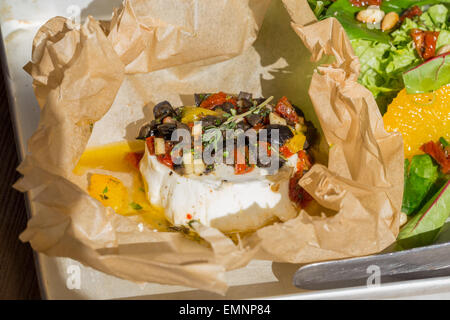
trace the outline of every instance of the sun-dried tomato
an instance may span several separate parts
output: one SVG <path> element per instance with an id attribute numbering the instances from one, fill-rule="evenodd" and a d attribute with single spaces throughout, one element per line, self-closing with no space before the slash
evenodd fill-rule
<path id="1" fill-rule="evenodd" d="M 299 123 L 299 117 L 296 112 L 294 108 L 287 98 L 284 95 L 278 102 L 275 108 L 275 111 L 279 114 L 285 119 L 295 123 Z"/>
<path id="2" fill-rule="evenodd" d="M 423 15 L 422 14 L 421 8 L 416 5 L 412 7 L 403 12 L 399 19 L 400 21 L 401 22 L 402 22 L 407 18 L 411 19 L 417 16 Z"/>
<path id="3" fill-rule="evenodd" d="M 350 0 L 351 4 L 356 7 L 360 7 L 372 5 L 377 6 L 381 6 L 382 0 Z"/>
<path id="4" fill-rule="evenodd" d="M 432 141 L 430 141 L 422 145 L 420 149 L 424 152 L 430 155 L 441 167 L 442 172 L 445 174 L 450 173 L 450 160 L 449 156 L 441 146 L 441 145 Z"/>
<path id="5" fill-rule="evenodd" d="M 435 56 L 436 47 L 436 43 L 440 32 L 434 31 L 425 31 L 418 29 L 412 29 L 410 34 L 414 42 L 415 47 L 418 54 L 420 56 L 424 59 L 427 60 Z"/>
<path id="6" fill-rule="evenodd" d="M 302 150 L 297 153 L 298 154 L 297 171 L 299 171 L 303 172 L 310 169 L 311 167 L 311 160 L 309 156 L 306 152 L 305 150 Z"/>
<path id="7" fill-rule="evenodd" d="M 425 40 L 424 49 L 422 57 L 426 60 L 427 60 L 435 56 L 437 40 L 439 36 L 439 32 L 435 31 L 426 31 L 425 34 Z"/>
<path id="8" fill-rule="evenodd" d="M 289 196 L 290 200 L 298 206 L 298 207 L 303 208 L 313 199 L 299 184 L 299 181 L 303 175 L 303 172 L 298 171 L 290 178 L 289 185 Z"/>

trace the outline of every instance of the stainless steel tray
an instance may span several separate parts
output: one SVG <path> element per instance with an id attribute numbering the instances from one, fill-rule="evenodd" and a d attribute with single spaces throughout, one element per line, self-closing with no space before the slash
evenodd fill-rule
<path id="1" fill-rule="evenodd" d="M 221 296 L 202 291 L 184 287 L 162 285 L 151 283 L 138 284 L 113 277 L 94 270 L 68 258 L 54 258 L 37 253 L 35 257 L 43 297 L 50 299 L 108 299 L 115 298 L 158 299 L 253 299 L 257 298 L 278 299 L 312 299 L 425 298 L 450 299 L 450 277 L 400 282 L 378 286 L 316 291 L 300 290 L 292 285 L 292 277 L 300 265 L 274 263 L 267 261 L 253 261 L 245 268 L 228 272 L 227 277 L 230 288 L 226 296 Z M 120 6 L 121 0 L 3 0 L 0 4 L 0 15 L 2 59 L 6 82 L 10 96 L 10 111 L 13 119 L 18 150 L 21 160 L 26 153 L 27 141 L 37 127 L 39 118 L 39 108 L 32 89 L 32 79 L 21 69 L 30 59 L 33 38 L 38 28 L 50 18 L 56 16 L 71 16 L 79 10 L 82 18 L 89 14 L 99 19 L 109 19 L 113 8 Z M 80 287 L 75 289 L 70 279 L 75 273 L 80 275 Z M 33 215 L 33 204 L 28 202 L 29 214 Z M 450 239 L 450 232 L 446 232 L 441 241 Z"/>

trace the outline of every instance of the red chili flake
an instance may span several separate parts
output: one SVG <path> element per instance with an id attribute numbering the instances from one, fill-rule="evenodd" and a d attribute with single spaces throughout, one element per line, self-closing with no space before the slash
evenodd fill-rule
<path id="1" fill-rule="evenodd" d="M 187 219 L 190 220 L 192 219 L 192 215 L 188 213 L 186 216 Z"/>
<path id="2" fill-rule="evenodd" d="M 284 95 L 279 101 L 274 110 L 284 118 L 292 122 L 297 123 L 299 122 L 299 117 L 295 111 L 294 107 L 292 105 L 289 101 Z"/>
<path id="3" fill-rule="evenodd" d="M 134 168 L 139 169 L 139 164 L 144 154 L 143 152 L 135 153 L 137 152 L 130 152 L 125 156 L 125 160 L 134 167 Z"/>
<path id="4" fill-rule="evenodd" d="M 146 144 L 149 151 L 150 156 L 151 155 L 154 155 L 155 153 L 154 141 L 155 137 L 153 136 L 146 138 Z"/>
<path id="5" fill-rule="evenodd" d="M 399 19 L 401 23 L 407 18 L 411 19 L 415 17 L 415 16 L 419 16 L 422 15 L 422 12 L 420 8 L 416 5 L 412 7 L 403 12 Z"/>
<path id="6" fill-rule="evenodd" d="M 382 0 L 350 0 L 351 4 L 356 7 L 361 7 L 371 5 L 377 6 L 381 6 Z"/>
<path id="7" fill-rule="evenodd" d="M 445 151 L 441 146 L 441 145 L 432 141 L 430 141 L 422 145 L 420 149 L 427 154 L 429 154 L 441 167 L 442 172 L 445 174 L 450 173 L 450 160 L 449 155 L 445 153 Z"/>
<path id="8" fill-rule="evenodd" d="M 228 96 L 223 92 L 218 92 L 220 93 L 213 94 L 203 101 L 201 102 L 200 107 L 202 108 L 211 109 L 214 107 L 218 105 L 222 105 L 223 103 L 228 102 L 233 103 L 231 104 L 236 105 L 236 100 L 234 97 Z"/>

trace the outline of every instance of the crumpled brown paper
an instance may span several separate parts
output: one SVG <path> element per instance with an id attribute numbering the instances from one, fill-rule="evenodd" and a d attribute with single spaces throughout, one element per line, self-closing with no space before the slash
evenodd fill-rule
<path id="1" fill-rule="evenodd" d="M 18 169 L 24 176 L 14 187 L 22 191 L 30 191 L 35 211 L 20 239 L 31 243 L 34 249 L 49 255 L 70 257 L 99 270 L 129 280 L 183 285 L 221 293 L 227 290 L 224 271 L 242 267 L 255 258 L 284 262 L 301 263 L 376 253 L 390 245 L 398 234 L 403 181 L 403 152 L 401 135 L 384 132 L 381 116 L 371 93 L 357 83 L 359 64 L 341 27 L 334 18 L 306 26 L 297 19 L 311 16 L 306 1 L 283 1 L 293 20 L 293 27 L 317 61 L 324 54 L 336 56 L 335 64 L 322 66 L 313 74 L 309 93 L 326 139 L 330 146 L 328 168 L 317 163 L 299 182 L 318 202 L 300 214 L 297 218 L 265 227 L 244 238 L 236 245 L 218 230 L 196 224 L 197 233 L 210 245 L 205 246 L 184 237 L 179 233 L 155 232 L 141 223 L 138 216 L 128 217 L 120 216 L 91 197 L 85 191 L 86 179 L 73 175 L 72 170 L 86 147 L 121 140 L 132 139 L 150 111 L 146 107 L 166 98 L 175 105 L 183 103 L 185 96 L 197 92 L 219 91 L 236 92 L 243 90 L 259 95 L 266 91 L 262 83 L 268 72 L 261 64 L 260 53 L 251 45 L 256 37 L 255 26 L 259 25 L 269 2 L 264 0 L 209 2 L 208 9 L 202 0 L 185 2 L 186 8 L 174 7 L 172 2 L 151 0 L 125 1 L 123 8 L 115 11 L 109 32 L 105 32 L 92 17 L 78 30 L 62 17 L 53 18 L 41 28 L 34 41 L 32 61 L 26 68 L 33 76 L 35 92 L 42 109 L 39 127 L 29 142 L 30 153 Z M 223 20 L 219 13 L 237 12 L 240 17 L 237 28 L 222 28 L 221 23 L 206 24 L 202 19 Z M 196 41 L 202 52 L 193 54 L 191 41 Z M 211 42 L 206 34 L 220 34 L 223 38 Z M 224 40 L 233 42 L 229 48 L 215 47 Z M 267 15 L 284 14 L 277 11 L 273 2 Z M 152 11 L 144 11 L 152 5 Z"/>

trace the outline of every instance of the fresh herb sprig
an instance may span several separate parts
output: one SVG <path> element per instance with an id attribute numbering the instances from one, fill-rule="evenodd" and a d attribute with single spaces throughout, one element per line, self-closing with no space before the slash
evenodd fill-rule
<path id="1" fill-rule="evenodd" d="M 260 104 L 251 108 L 250 110 L 241 114 L 234 115 L 230 117 L 222 124 L 220 128 L 227 129 L 227 125 L 231 123 L 235 123 L 236 124 L 241 121 L 248 115 L 259 112 L 265 106 L 275 97 L 271 96 L 270 97 Z"/>
<path id="2" fill-rule="evenodd" d="M 231 129 L 235 128 L 237 124 L 241 121 L 248 115 L 254 113 L 258 113 L 275 97 L 271 96 L 260 104 L 253 107 L 245 113 L 232 115 L 222 124 L 218 127 L 214 127 L 210 126 L 203 135 L 202 139 L 203 143 L 207 146 L 212 145 L 214 151 L 217 151 L 218 147 L 218 143 L 222 137 L 222 130 Z"/>

